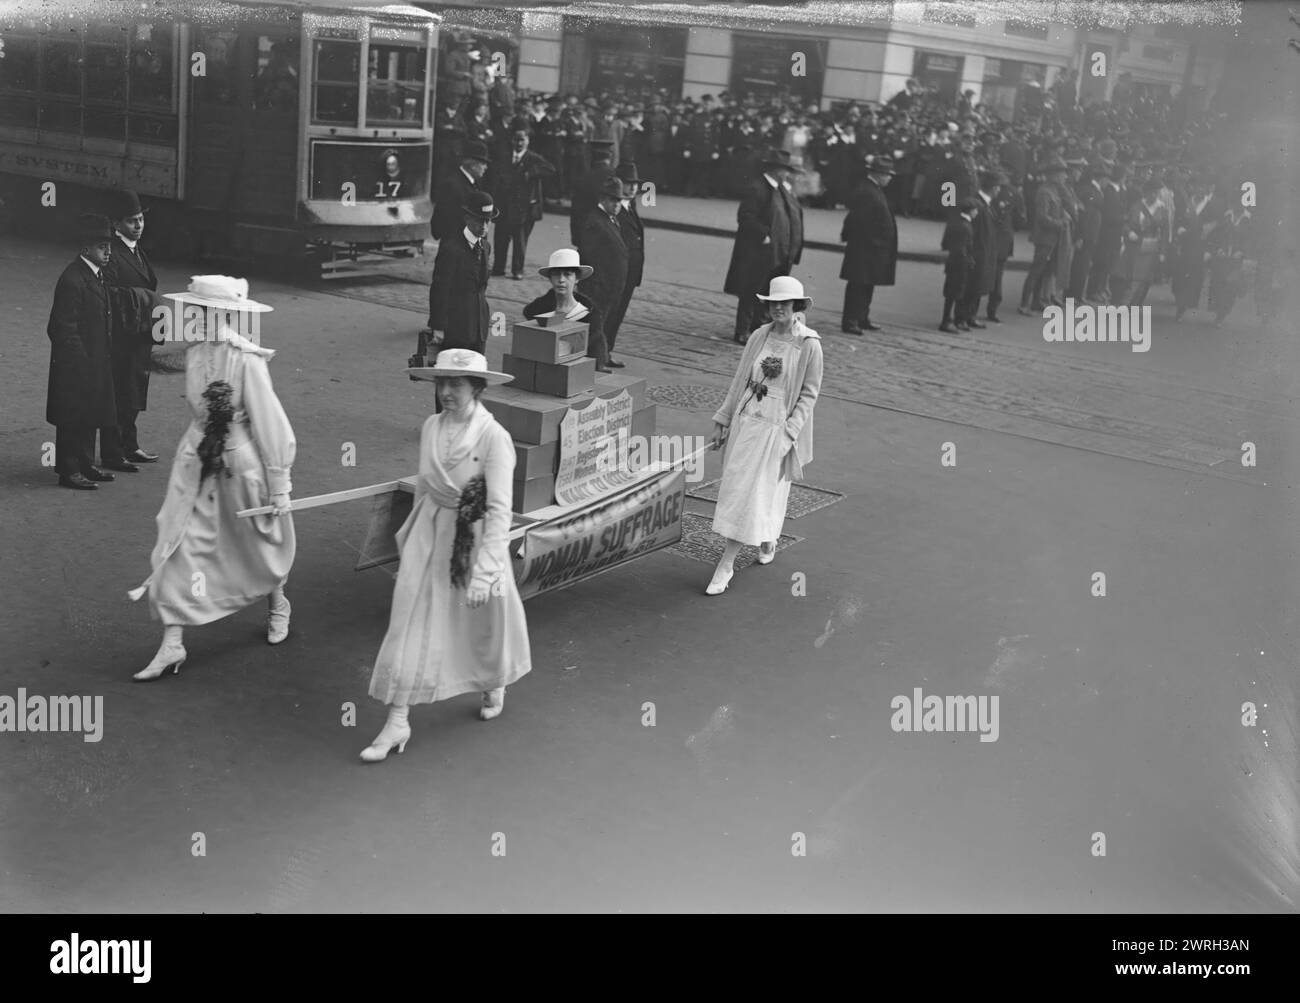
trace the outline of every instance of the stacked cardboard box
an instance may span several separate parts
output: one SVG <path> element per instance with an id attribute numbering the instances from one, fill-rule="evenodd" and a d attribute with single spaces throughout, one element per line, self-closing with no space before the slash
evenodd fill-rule
<path id="1" fill-rule="evenodd" d="M 552 505 L 558 466 L 560 424 L 570 408 L 581 408 L 594 398 L 614 398 L 626 390 L 633 400 L 633 415 L 630 434 L 648 437 L 655 433 L 655 405 L 646 405 L 646 381 L 642 378 L 595 373 L 594 360 L 586 358 L 587 324 L 570 322 L 547 327 L 527 322 L 514 324 L 512 351 L 503 357 L 503 370 L 516 378 L 510 385 L 489 388 L 480 400 L 515 441 L 516 455 L 513 510 L 519 514 Z"/>

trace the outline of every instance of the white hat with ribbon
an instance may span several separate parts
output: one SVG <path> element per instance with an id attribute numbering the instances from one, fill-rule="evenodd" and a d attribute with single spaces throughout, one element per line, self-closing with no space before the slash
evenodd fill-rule
<path id="1" fill-rule="evenodd" d="M 809 309 L 813 304 L 812 298 L 806 295 L 801 282 L 791 276 L 778 276 L 770 280 L 769 294 L 765 295 L 760 293 L 756 296 L 761 300 L 770 302 L 774 301 L 805 300 Z"/>
<path id="2" fill-rule="evenodd" d="M 441 377 L 477 377 L 483 379 L 490 385 L 499 385 L 513 381 L 514 377 L 508 374 L 492 371 L 487 368 L 487 361 L 484 355 L 469 349 L 455 348 L 439 351 L 433 366 L 411 368 L 407 370 L 408 375 L 415 379 L 431 380 Z"/>
<path id="3" fill-rule="evenodd" d="M 550 257 L 548 265 L 538 269 L 540 275 L 548 278 L 552 271 L 572 270 L 578 272 L 579 280 L 588 278 L 594 271 L 593 266 L 581 264 L 579 252 L 571 248 L 564 248 L 553 252 Z"/>
<path id="4" fill-rule="evenodd" d="M 222 275 L 191 276 L 190 286 L 185 292 L 164 294 L 163 298 L 200 305 L 213 309 L 253 313 L 270 312 L 275 308 L 248 298 L 249 285 L 246 279 Z"/>

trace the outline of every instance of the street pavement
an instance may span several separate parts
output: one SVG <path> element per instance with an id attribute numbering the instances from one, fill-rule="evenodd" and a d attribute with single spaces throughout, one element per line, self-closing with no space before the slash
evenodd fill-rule
<path id="1" fill-rule="evenodd" d="M 186 633 L 189 659 L 179 675 L 145 685 L 129 679 L 157 649 L 158 626 L 124 594 L 146 576 L 166 462 L 86 494 L 59 490 L 41 460 L 50 291 L 69 250 L 10 235 L 0 238 L 7 304 L 0 327 L 6 386 L 1 454 L 5 693 L 103 694 L 106 722 L 99 744 L 72 735 L 0 734 L 0 884 L 7 910 L 400 911 L 1295 911 L 1300 900 L 1296 677 L 1295 345 L 1290 334 L 1257 326 L 1249 301 L 1217 332 L 1201 314 L 1176 327 L 1164 289 L 1155 294 L 1153 347 L 1045 344 L 1041 322 L 1003 309 L 1004 326 L 957 337 L 937 333 L 942 278 L 936 265 L 905 261 L 897 286 L 876 293 L 882 333 L 857 339 L 838 332 L 838 254 L 811 250 L 797 273 L 817 300 L 808 321 L 823 334 L 827 373 L 807 482 L 844 497 L 785 525 L 792 540 L 771 566 L 743 568 L 724 597 L 704 598 L 710 564 L 666 551 L 527 604 L 534 671 L 510 689 L 502 717 L 480 723 L 472 696 L 413 710 L 410 746 L 377 767 L 356 760 L 385 717 L 365 689 L 391 600 L 391 570 L 352 571 L 369 515 L 364 501 L 300 513 L 290 640 L 268 648 L 259 607 Z M 252 294 L 277 308 L 262 321 L 276 387 L 299 436 L 293 491 L 299 497 L 408 475 L 431 392 L 401 372 L 426 308 L 427 259 L 383 277 L 310 287 L 254 278 Z M 661 433 L 708 434 L 713 407 L 740 355 L 729 339 L 734 301 L 720 292 L 730 240 L 658 228 L 648 234 L 649 271 L 615 351 L 658 397 Z M 923 694 L 998 696 L 999 736 L 892 730 L 892 700 Z M 549 215 L 534 234 L 525 281 L 492 281 L 492 306 L 510 316 L 545 287 L 534 271 L 567 236 L 566 221 Z M 141 438 L 167 459 L 187 419 L 178 378 L 155 377 Z M 193 267 L 162 263 L 162 286 L 180 290 Z M 1258 466 L 1239 463 L 1244 440 L 1257 443 Z M 1258 707 L 1258 725 L 1242 726 L 1244 702 Z"/>

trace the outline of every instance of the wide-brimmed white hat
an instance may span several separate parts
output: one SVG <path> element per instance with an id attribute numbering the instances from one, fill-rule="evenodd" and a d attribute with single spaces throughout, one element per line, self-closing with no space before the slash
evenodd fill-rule
<path id="1" fill-rule="evenodd" d="M 164 294 L 163 298 L 190 303 L 216 309 L 253 313 L 270 312 L 275 308 L 250 299 L 248 295 L 249 285 L 246 279 L 222 275 L 191 276 L 190 286 L 185 292 Z"/>
<path id="2" fill-rule="evenodd" d="M 539 274 L 547 278 L 552 271 L 567 270 L 578 271 L 580 280 L 588 278 L 594 271 L 593 266 L 581 264 L 579 252 L 574 249 L 566 248 L 552 252 L 547 266 L 538 269 Z"/>
<path id="3" fill-rule="evenodd" d="M 777 276 L 770 281 L 769 293 L 765 295 L 761 293 L 757 294 L 757 298 L 764 301 L 778 301 L 801 300 L 807 301 L 808 308 L 812 306 L 812 298 L 805 294 L 802 284 L 792 276 Z"/>
<path id="4" fill-rule="evenodd" d="M 415 379 L 431 380 L 441 377 L 477 377 L 483 379 L 490 385 L 506 384 L 515 378 L 508 374 L 492 371 L 487 368 L 487 361 L 484 355 L 469 349 L 453 348 L 439 352 L 433 366 L 407 369 L 408 374 Z"/>

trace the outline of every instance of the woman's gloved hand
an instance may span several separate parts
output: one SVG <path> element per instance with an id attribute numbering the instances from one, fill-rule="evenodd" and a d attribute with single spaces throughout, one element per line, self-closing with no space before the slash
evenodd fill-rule
<path id="1" fill-rule="evenodd" d="M 273 508 L 272 514 L 277 517 L 290 514 L 291 510 L 291 499 L 288 493 L 271 494 L 271 504 Z"/>

